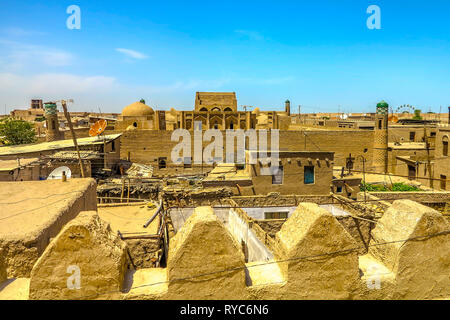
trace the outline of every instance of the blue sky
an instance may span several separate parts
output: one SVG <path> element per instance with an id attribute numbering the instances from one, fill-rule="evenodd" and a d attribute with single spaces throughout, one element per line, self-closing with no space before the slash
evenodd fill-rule
<path id="1" fill-rule="evenodd" d="M 143 97 L 150 106 L 162 109 L 176 108 L 183 110 L 193 109 L 195 91 L 235 91 L 238 98 L 238 105 L 252 105 L 267 110 L 282 109 L 284 100 L 290 99 L 294 110 L 300 103 L 303 112 L 373 112 L 377 101 L 384 99 L 394 106 L 409 104 L 427 111 L 445 111 L 450 103 L 450 2 L 446 0 L 410 1 L 399 0 L 393 1 L 319 0 L 299 1 L 21 1 L 0 1 L 0 110 L 27 106 L 30 98 L 49 100 L 74 98 L 73 110 L 119 112 L 126 105 Z M 381 10 L 381 30 L 369 30 L 366 25 L 368 5 L 377 4 Z M 81 30 L 68 30 L 66 7 L 77 4 L 81 10 Z"/>

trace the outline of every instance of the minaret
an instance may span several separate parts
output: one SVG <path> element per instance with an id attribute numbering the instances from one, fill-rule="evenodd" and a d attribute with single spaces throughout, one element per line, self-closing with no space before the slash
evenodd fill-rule
<path id="1" fill-rule="evenodd" d="M 381 101 L 381 102 L 377 104 L 376 110 L 375 121 L 374 139 L 373 152 L 373 166 L 375 171 L 387 173 L 388 171 L 388 115 L 389 105 L 385 101 Z"/>
<path id="2" fill-rule="evenodd" d="M 290 102 L 291 101 L 287 100 L 285 102 L 285 112 L 286 112 L 289 117 L 290 115 Z"/>
<path id="3" fill-rule="evenodd" d="M 57 107 L 55 103 L 53 102 L 48 102 L 44 104 L 44 106 L 46 121 L 47 130 L 46 137 L 46 141 L 52 141 L 59 140 L 60 138 L 59 123 L 57 113 Z"/>

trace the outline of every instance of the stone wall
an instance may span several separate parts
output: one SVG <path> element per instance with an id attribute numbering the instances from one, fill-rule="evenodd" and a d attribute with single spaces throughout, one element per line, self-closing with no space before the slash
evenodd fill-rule
<path id="1" fill-rule="evenodd" d="M 318 151 L 335 152 L 334 159 L 336 165 L 344 166 L 350 152 L 353 158 L 362 154 L 368 161 L 369 166 L 372 159 L 373 131 L 353 130 L 308 130 L 304 131 L 280 130 L 279 139 L 280 151 Z M 164 157 L 167 159 L 167 163 L 171 162 L 171 151 L 178 143 L 178 141 L 171 141 L 172 131 L 142 130 L 135 130 L 133 131 L 125 131 L 121 137 L 121 146 L 120 155 L 122 159 L 126 159 L 130 155 L 130 161 L 146 164 L 153 165 L 155 170 L 155 174 L 192 173 L 192 174 L 210 171 L 212 169 L 205 166 L 203 167 L 194 165 L 193 168 L 183 168 L 183 166 L 173 167 L 159 170 L 158 165 L 158 158 Z M 193 155 L 194 145 L 193 141 L 194 137 L 193 131 L 190 131 L 191 135 L 192 157 Z M 357 161 L 354 165 L 355 169 L 361 168 L 362 164 Z M 267 145 L 270 150 L 270 134 L 268 134 L 268 141 Z M 211 143 L 203 141 L 203 148 Z M 225 131 L 222 131 L 223 136 L 225 137 Z M 228 151 L 224 151 L 223 157 Z M 366 153 L 363 152 L 367 149 Z"/>
<path id="2" fill-rule="evenodd" d="M 198 207 L 171 241 L 169 252 L 167 272 L 169 281 L 169 297 L 173 299 L 241 299 L 245 290 L 244 256 L 239 245 L 218 219 L 211 207 Z"/>
<path id="3" fill-rule="evenodd" d="M 5 257 L 3 254 L 3 250 L 0 249 L 0 284 L 7 279 L 7 271 Z"/>
<path id="4" fill-rule="evenodd" d="M 263 261 L 267 261 L 273 259 L 273 255 L 268 248 L 264 245 L 264 241 L 261 241 L 256 235 L 252 228 L 252 224 L 248 224 L 248 217 L 243 217 L 242 210 L 236 209 L 230 209 L 229 211 L 227 227 L 230 232 L 234 237 L 239 244 L 240 242 L 243 251 L 246 258 L 246 262 Z"/>
<path id="5" fill-rule="evenodd" d="M 448 298 L 450 294 L 450 279 L 449 275 L 450 259 L 450 224 L 444 217 L 434 210 L 410 200 L 396 200 L 378 222 L 372 233 L 374 244 L 370 247 L 368 255 L 363 257 L 361 267 L 364 274 L 364 280 L 372 280 L 375 285 L 378 281 L 379 289 L 365 291 L 367 298 L 384 299 L 435 299 Z"/>
<path id="6" fill-rule="evenodd" d="M 0 249 L 4 249 L 8 273 L 8 277 L 29 277 L 32 268 L 47 246 L 63 227 L 68 222 L 77 216 L 81 211 L 90 210 L 96 210 L 97 206 L 96 197 L 96 184 L 94 179 L 70 179 L 64 182 L 57 180 L 17 182 L 13 183 L 6 182 L 0 188 L 5 192 L 2 197 L 8 196 L 12 204 L 0 204 L 0 218 L 3 214 L 12 216 L 4 222 L 5 230 L 0 230 Z M 19 215 L 14 215 L 14 213 L 24 213 Z"/>
<path id="7" fill-rule="evenodd" d="M 149 268 L 144 274 L 136 271 L 133 286 L 137 288 L 117 297 L 120 291 L 116 279 L 122 278 L 115 273 L 111 281 L 114 285 L 106 298 L 145 299 L 363 299 L 448 299 L 450 295 L 450 280 L 448 273 L 450 262 L 450 223 L 434 210 L 408 200 L 398 200 L 389 208 L 373 230 L 368 254 L 357 256 L 360 247 L 340 223 L 326 210 L 313 203 L 301 203 L 296 210 L 276 234 L 275 239 L 265 243 L 266 248 L 273 248 L 275 260 L 244 263 L 244 256 L 239 245 L 225 226 L 219 220 L 210 207 L 198 207 L 171 241 L 168 268 Z M 93 269 L 86 275 L 91 279 L 110 277 L 110 270 L 116 271 L 115 255 L 106 257 L 102 254 L 111 250 L 96 251 L 96 246 L 87 246 L 78 244 L 95 243 L 96 236 L 86 243 L 86 227 L 72 229 L 81 223 L 74 223 L 67 226 L 47 250 L 33 270 L 30 289 L 30 297 L 45 298 L 64 292 L 67 279 L 64 260 L 77 255 L 83 267 L 85 263 Z M 258 238 L 266 233 L 236 208 L 238 214 L 250 227 Z M 86 259 L 73 253 L 87 247 L 86 256 L 101 255 L 87 263 Z M 96 263 L 98 258 L 100 262 L 110 263 L 114 268 L 103 268 L 99 271 L 90 265 Z M 99 291 L 100 287 L 95 284 L 87 286 L 91 292 Z M 114 243 L 112 234 L 108 239 L 101 241 L 102 245 Z M 58 288 L 57 292 L 47 291 L 47 287 Z M 42 288 L 44 295 L 39 295 L 35 288 Z M 45 283 L 47 278 L 57 280 Z M 97 234 L 109 234 L 102 231 Z"/>
<path id="8" fill-rule="evenodd" d="M 368 194 L 376 197 L 376 198 L 390 202 L 400 199 L 407 199 L 415 201 L 423 204 L 428 203 L 445 203 L 450 202 L 450 192 L 444 192 L 446 191 L 441 192 L 437 191 L 427 192 L 413 191 L 415 192 L 368 192 Z"/>
<path id="9" fill-rule="evenodd" d="M 332 198 L 327 195 L 286 195 L 281 195 L 278 193 L 269 193 L 268 195 L 242 196 L 234 196 L 230 198 L 235 202 L 237 206 L 242 207 L 255 207 L 278 206 L 296 206 L 302 202 L 312 202 L 320 204 L 325 203 L 331 202 Z"/>
<path id="10" fill-rule="evenodd" d="M 31 275 L 29 295 L 30 299 L 65 299 L 86 299 L 105 298 L 101 293 L 108 293 L 111 297 L 111 292 L 120 293 L 123 287 L 126 269 L 126 244 L 113 232 L 108 224 L 100 219 L 97 212 L 82 212 L 76 219 L 72 220 L 50 244 L 34 266 Z"/>

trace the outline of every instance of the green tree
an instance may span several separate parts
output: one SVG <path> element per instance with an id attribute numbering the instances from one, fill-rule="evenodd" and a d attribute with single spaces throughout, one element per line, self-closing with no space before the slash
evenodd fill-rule
<path id="1" fill-rule="evenodd" d="M 417 120 L 422 120 L 421 114 L 421 110 L 419 109 L 415 109 L 414 111 L 414 115 L 412 119 Z"/>
<path id="2" fill-rule="evenodd" d="M 32 143 L 36 141 L 36 133 L 34 129 L 32 124 L 26 121 L 8 117 L 6 118 L 0 119 L 0 136 L 3 138 L 5 145 L 14 145 Z"/>

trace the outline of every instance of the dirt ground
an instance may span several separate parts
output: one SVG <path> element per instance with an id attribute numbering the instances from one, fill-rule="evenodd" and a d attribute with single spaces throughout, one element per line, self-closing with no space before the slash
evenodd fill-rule
<path id="1" fill-rule="evenodd" d="M 156 210 L 156 208 L 149 208 L 145 205 L 140 204 L 138 205 L 110 207 L 98 207 L 98 213 L 100 218 L 110 223 L 112 230 L 116 231 L 119 230 L 125 237 L 128 234 L 158 234 L 159 223 L 160 219 L 158 215 L 146 229 L 142 226 L 152 217 Z"/>

